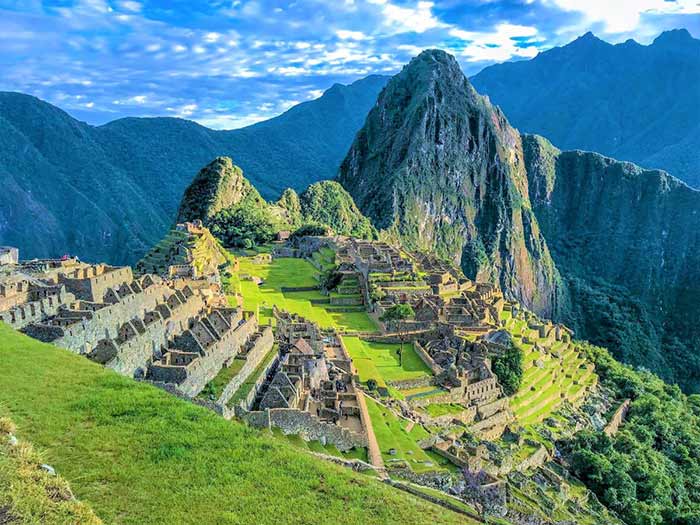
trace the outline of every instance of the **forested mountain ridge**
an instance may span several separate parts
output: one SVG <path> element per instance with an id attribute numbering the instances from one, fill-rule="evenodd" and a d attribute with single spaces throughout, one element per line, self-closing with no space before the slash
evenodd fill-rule
<path id="1" fill-rule="evenodd" d="M 380 228 L 387 230 L 410 248 L 433 252 L 460 265 L 469 278 L 497 283 L 512 297 L 548 317 L 556 311 L 560 296 L 559 277 L 530 205 L 520 134 L 509 125 L 502 112 L 472 88 L 453 56 L 438 50 L 428 50 L 415 57 L 385 88 L 341 166 L 338 179 L 352 195 L 360 209 Z"/>
<path id="2" fill-rule="evenodd" d="M 54 106 L 25 94 L 0 92 L 0 184 L 7 190 L 0 193 L 0 243 L 19 247 L 24 257 L 56 256 L 67 252 L 89 259 L 117 263 L 134 262 L 167 231 L 174 221 L 181 194 L 201 167 L 220 155 L 232 155 L 266 199 L 277 198 L 287 186 L 302 190 L 315 181 L 331 178 L 366 115 L 386 81 L 386 77 L 371 76 L 347 86 L 336 84 L 317 100 L 300 104 L 274 119 L 238 130 L 215 131 L 186 120 L 170 118 L 125 118 L 97 127 L 78 121 Z"/>
<path id="3" fill-rule="evenodd" d="M 623 361 L 650 368 L 691 391 L 700 390 L 700 333 L 694 320 L 700 315 L 698 273 L 700 265 L 700 192 L 662 171 L 642 169 L 631 163 L 617 161 L 595 153 L 578 151 L 561 152 L 540 136 L 526 135 L 523 140 L 532 205 L 557 267 L 565 279 L 571 298 L 569 305 L 562 305 L 561 315 L 581 336 L 610 349 Z"/>
<path id="4" fill-rule="evenodd" d="M 530 60 L 504 63 L 488 67 L 470 79 L 475 88 L 503 110 L 513 125 L 523 132 L 536 133 L 546 137 L 559 148 L 595 151 L 648 168 L 663 169 L 694 187 L 700 186 L 700 157 L 696 154 L 700 146 L 700 40 L 693 38 L 686 29 L 663 32 L 649 45 L 642 45 L 630 39 L 616 46 L 605 42 L 589 32 L 567 45 L 551 49 Z"/>

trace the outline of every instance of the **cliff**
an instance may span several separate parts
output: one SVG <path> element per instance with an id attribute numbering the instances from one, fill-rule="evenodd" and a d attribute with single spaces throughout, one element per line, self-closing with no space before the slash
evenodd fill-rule
<path id="1" fill-rule="evenodd" d="M 472 88 L 453 56 L 431 49 L 420 54 L 388 83 L 358 134 L 341 167 L 338 180 L 350 192 L 362 212 L 369 216 L 377 227 L 386 229 L 409 248 L 431 251 L 460 265 L 470 278 L 498 283 L 507 295 L 544 315 L 551 315 L 560 300 L 559 277 L 531 207 L 520 136 L 508 123 L 504 115 Z"/>
<path id="2" fill-rule="evenodd" d="M 697 351 L 700 333 L 695 320 L 700 314 L 700 284 L 700 193 L 663 171 L 643 169 L 631 163 L 617 161 L 595 153 L 576 151 L 561 152 L 540 136 L 524 135 L 523 140 L 532 205 L 557 267 L 566 280 L 572 299 L 561 311 L 562 317 L 577 329 L 577 335 L 607 346 L 621 359 L 653 369 L 687 389 L 696 390 L 700 387 L 700 358 Z"/>

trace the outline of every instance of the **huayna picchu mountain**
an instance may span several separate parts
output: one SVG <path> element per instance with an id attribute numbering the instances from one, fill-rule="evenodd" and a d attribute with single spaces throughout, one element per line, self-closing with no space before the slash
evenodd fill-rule
<path id="1" fill-rule="evenodd" d="M 506 295 L 575 328 L 577 336 L 605 346 L 626 362 L 648 367 L 691 391 L 700 391 L 700 331 L 697 327 L 700 267 L 700 193 L 663 171 L 647 170 L 594 153 L 577 151 L 561 152 L 540 136 L 522 135 L 510 126 L 502 112 L 472 88 L 453 57 L 441 51 L 424 51 L 389 82 L 356 138 L 340 170 L 339 179 L 374 225 L 413 249 L 427 250 L 460 263 L 467 276 L 498 283 Z"/>
<path id="2" fill-rule="evenodd" d="M 559 278 L 531 207 L 520 134 L 509 125 L 502 112 L 473 89 L 453 56 L 437 49 L 422 52 L 389 82 L 356 138 L 340 169 L 339 180 L 354 198 L 359 207 L 377 226 L 398 237 L 407 247 L 433 252 L 460 265 L 468 277 L 498 283 L 508 295 L 540 313 L 550 315 L 556 310 L 560 295 Z"/>
<path id="3" fill-rule="evenodd" d="M 276 199 L 287 186 L 300 191 L 316 181 L 333 177 L 349 146 L 388 78 L 372 75 L 347 86 L 335 84 L 318 99 L 297 105 L 278 117 L 245 128 L 228 131 L 212 130 L 190 121 L 173 118 L 125 118 L 100 126 L 92 126 L 73 118 L 63 111 L 33 96 L 0 91 L 0 188 L 0 245 L 16 245 L 26 257 L 48 257 L 68 253 L 88 259 L 103 260 L 113 263 L 133 263 L 163 236 L 174 222 L 182 192 L 202 166 L 221 155 L 233 155 L 265 198 Z"/>

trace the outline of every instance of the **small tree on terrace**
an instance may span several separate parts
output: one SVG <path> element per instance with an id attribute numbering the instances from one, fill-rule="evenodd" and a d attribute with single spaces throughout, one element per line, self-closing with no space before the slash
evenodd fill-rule
<path id="1" fill-rule="evenodd" d="M 409 304 L 399 303 L 389 307 L 379 319 L 383 322 L 394 322 L 400 339 L 399 360 L 399 366 L 402 366 L 402 358 L 404 341 L 407 334 L 407 326 L 404 322 L 415 317 L 415 312 Z"/>

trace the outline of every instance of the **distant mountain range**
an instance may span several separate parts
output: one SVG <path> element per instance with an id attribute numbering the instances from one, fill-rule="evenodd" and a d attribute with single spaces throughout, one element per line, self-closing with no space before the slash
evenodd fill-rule
<path id="1" fill-rule="evenodd" d="M 186 120 L 167 118 L 125 118 L 97 127 L 77 121 L 56 107 L 30 96 L 5 92 L 0 94 L 0 186 L 0 243 L 19 247 L 24 258 L 54 256 L 67 252 L 92 260 L 103 260 L 115 263 L 133 263 L 164 235 L 174 220 L 182 193 L 202 167 L 220 155 L 231 156 L 266 199 L 276 199 L 287 186 L 301 191 L 314 181 L 332 178 L 336 174 L 339 164 L 386 81 L 387 77 L 371 76 L 347 86 L 336 84 L 316 100 L 299 104 L 280 116 L 239 130 L 215 131 Z"/>
<path id="2" fill-rule="evenodd" d="M 700 40 L 694 38 L 684 29 L 663 32 L 651 45 L 645 46 L 631 40 L 613 46 L 588 33 L 567 45 L 546 51 L 531 60 L 505 63 L 488 67 L 470 79 L 477 91 L 486 95 L 505 112 L 511 123 L 523 132 L 536 133 L 546 137 L 558 148 L 595 151 L 648 168 L 663 169 L 694 187 L 700 187 L 700 53 Z"/>

